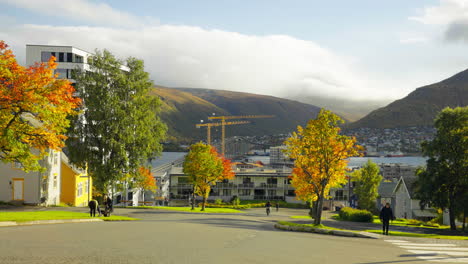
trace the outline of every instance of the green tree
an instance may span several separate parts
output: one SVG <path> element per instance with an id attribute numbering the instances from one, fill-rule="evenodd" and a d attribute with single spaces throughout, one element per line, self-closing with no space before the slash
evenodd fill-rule
<path id="1" fill-rule="evenodd" d="M 423 154 L 428 157 L 426 168 L 418 170 L 417 193 L 417 198 L 421 200 L 421 206 L 428 204 L 438 207 L 448 209 L 450 218 L 450 226 L 452 230 L 456 230 L 455 220 L 458 215 L 463 212 L 467 205 L 462 203 L 466 199 L 468 183 L 468 107 L 458 107 L 453 109 L 449 108 L 443 109 L 437 116 L 435 120 L 435 126 L 437 130 L 435 137 L 432 141 L 422 143 Z"/>
<path id="2" fill-rule="evenodd" d="M 76 89 L 83 102 L 80 115 L 74 119 L 74 125 L 69 132 L 70 136 L 67 142 L 70 154 L 70 160 L 75 164 L 83 167 L 87 165 L 90 172 L 98 189 L 103 191 L 128 174 L 135 175 L 138 169 L 146 164 L 148 160 L 158 155 L 162 149 L 160 142 L 165 135 L 166 127 L 161 121 L 158 115 L 160 108 L 159 98 L 148 96 L 148 92 L 153 85 L 148 73 L 144 71 L 144 65 L 142 61 L 134 58 L 129 58 L 124 62 L 129 69 L 124 69 L 122 61 L 117 60 L 109 51 L 99 52 L 88 59 L 89 70 L 75 72 Z"/>
<path id="3" fill-rule="evenodd" d="M 292 176 L 292 184 L 295 188 L 296 197 L 311 204 L 311 215 L 314 219 L 314 224 L 320 224 L 323 206 L 323 201 L 328 194 L 331 187 L 337 187 L 347 182 L 346 181 L 347 158 L 353 156 L 359 156 L 358 150 L 362 148 L 356 144 L 356 139 L 340 134 L 339 124 L 344 122 L 342 119 L 328 110 L 322 109 L 316 119 L 310 120 L 305 128 L 298 126 L 298 131 L 293 133 L 291 137 L 284 142 L 288 147 L 285 151 L 290 158 L 294 159 L 294 166 Z"/>
<path id="4" fill-rule="evenodd" d="M 362 168 L 352 173 L 352 177 L 356 183 L 356 187 L 354 188 L 354 192 L 358 197 L 358 204 L 361 209 L 365 209 L 369 211 L 375 211 L 376 207 L 376 199 L 378 195 L 378 188 L 383 178 L 380 174 L 380 167 L 369 159 L 366 163 Z"/>
<path id="5" fill-rule="evenodd" d="M 205 211 L 205 206 L 212 187 L 218 182 L 225 179 L 230 179 L 234 177 L 229 160 L 219 156 L 214 147 L 199 142 L 191 146 L 189 152 L 185 158 L 183 165 L 183 173 L 188 176 L 190 182 L 193 184 L 195 193 L 203 198 L 201 211 Z"/>

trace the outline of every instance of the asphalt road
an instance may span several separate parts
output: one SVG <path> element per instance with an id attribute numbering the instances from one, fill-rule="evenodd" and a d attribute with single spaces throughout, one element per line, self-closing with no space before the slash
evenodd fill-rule
<path id="1" fill-rule="evenodd" d="M 282 209 L 280 213 L 273 212 L 273 216 L 265 217 L 263 209 L 254 209 L 243 215 L 197 214 L 150 210 L 117 209 L 118 213 L 141 218 L 141 221 L 125 222 L 105 222 L 25 226 L 0 228 L 0 263 L 65 263 L 69 264 L 80 263 L 242 263 L 365 263 L 369 264 L 392 263 L 435 263 L 420 259 L 431 255 L 426 253 L 414 254 L 390 241 L 374 239 L 350 238 L 274 230 L 273 223 L 279 219 L 286 219 L 288 215 L 305 214 L 292 210 Z"/>

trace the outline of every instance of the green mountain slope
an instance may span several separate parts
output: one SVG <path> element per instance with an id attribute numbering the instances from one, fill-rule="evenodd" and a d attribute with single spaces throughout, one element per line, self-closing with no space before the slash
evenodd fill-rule
<path id="1" fill-rule="evenodd" d="M 468 105 L 468 70 L 466 70 L 440 82 L 422 87 L 417 89 L 404 98 L 393 102 L 387 106 L 376 110 L 372 112 L 363 118 L 353 123 L 349 124 L 350 128 L 366 127 L 373 128 L 388 128 L 418 126 L 431 126 L 436 115 L 439 111 L 448 106 L 451 107 L 464 106 Z"/>
<path id="2" fill-rule="evenodd" d="M 259 119 L 251 119 L 252 124 L 231 126 L 227 126 L 226 133 L 227 137 L 237 135 L 268 135 L 284 133 L 288 133 L 296 129 L 297 125 L 304 125 L 310 118 L 315 118 L 320 109 L 318 107 L 290 100 L 269 96 L 245 93 L 216 90 L 188 88 L 174 88 L 156 87 L 150 94 L 158 96 L 162 99 L 162 119 L 168 124 L 169 130 L 169 135 L 174 136 L 180 139 L 200 139 L 206 137 L 206 128 L 199 129 L 195 128 L 195 124 L 203 120 L 207 121 L 207 117 L 214 113 L 218 116 L 225 115 L 275 115 L 275 118 Z M 220 129 L 216 127 L 213 131 L 213 137 L 219 138 Z"/>

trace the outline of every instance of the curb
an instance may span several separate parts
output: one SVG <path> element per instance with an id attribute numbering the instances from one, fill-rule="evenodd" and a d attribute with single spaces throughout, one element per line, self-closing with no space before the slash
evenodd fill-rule
<path id="1" fill-rule="evenodd" d="M 288 225 L 275 224 L 274 227 L 278 229 L 288 231 L 305 232 L 322 234 L 349 237 L 363 238 L 374 239 L 379 239 L 380 237 L 379 235 L 366 232 L 356 232 L 341 230 L 334 230 L 318 228 L 299 226 L 286 226 Z"/>
<path id="2" fill-rule="evenodd" d="M 104 220 L 100 219 L 64 219 L 62 220 L 42 220 L 23 222 L 14 222 L 10 221 L 0 222 L 0 227 L 18 226 L 37 225 L 54 224 L 75 223 L 96 222 L 101 222 Z"/>

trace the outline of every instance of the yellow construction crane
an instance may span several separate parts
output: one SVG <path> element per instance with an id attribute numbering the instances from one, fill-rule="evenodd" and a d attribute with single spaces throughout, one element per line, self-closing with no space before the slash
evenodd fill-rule
<path id="1" fill-rule="evenodd" d="M 211 145 L 211 127 L 218 126 L 231 125 L 247 124 L 251 122 L 249 121 L 230 121 L 232 122 L 218 123 L 206 123 L 196 124 L 197 129 L 198 128 L 207 126 L 207 144 Z"/>
<path id="2" fill-rule="evenodd" d="M 224 120 L 235 119 L 245 119 L 264 118 L 271 118 L 275 116 L 273 115 L 245 115 L 241 116 L 212 116 L 207 118 L 211 120 L 218 119 L 222 120 L 221 121 L 222 133 L 222 142 L 221 146 L 222 150 L 222 154 L 224 157 L 225 151 L 225 126 L 227 122 Z"/>

